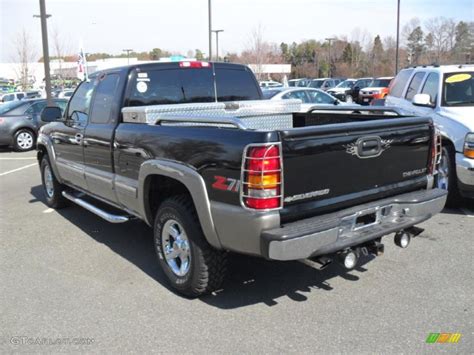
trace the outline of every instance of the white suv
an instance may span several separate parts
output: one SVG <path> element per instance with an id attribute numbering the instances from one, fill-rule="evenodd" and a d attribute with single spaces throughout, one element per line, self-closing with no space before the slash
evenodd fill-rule
<path id="1" fill-rule="evenodd" d="M 26 98 L 26 93 L 22 92 L 12 92 L 14 93 L 9 93 L 1 95 L 0 96 L 0 104 L 12 101 L 16 101 L 21 100 Z"/>
<path id="2" fill-rule="evenodd" d="M 474 65 L 448 65 L 444 66 L 424 66 L 409 68 L 401 70 L 391 84 L 389 94 L 386 100 L 386 105 L 400 107 L 412 114 L 432 117 L 442 136 L 443 142 L 443 148 L 437 181 L 438 186 L 449 190 L 448 203 L 453 206 L 460 196 L 474 198 Z"/>

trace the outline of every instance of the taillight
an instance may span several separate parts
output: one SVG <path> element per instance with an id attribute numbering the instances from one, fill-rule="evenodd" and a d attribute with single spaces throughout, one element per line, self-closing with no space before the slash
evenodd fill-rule
<path id="1" fill-rule="evenodd" d="M 266 145 L 252 145 L 247 147 L 244 152 L 242 175 L 242 185 L 241 196 L 243 205 L 247 208 L 261 210 L 277 209 L 282 207 L 283 194 L 282 183 L 282 162 L 281 149 L 279 144 L 268 144 Z"/>
<path id="2" fill-rule="evenodd" d="M 182 68 L 208 68 L 210 67 L 210 63 L 206 62 L 196 61 L 182 61 L 184 62 L 180 62 L 179 65 Z"/>
<path id="3" fill-rule="evenodd" d="M 436 172 L 438 164 L 439 164 L 441 160 L 442 148 L 442 138 L 437 128 L 434 128 L 434 134 L 432 142 L 431 155 L 431 159 L 429 169 L 429 174 L 432 175 Z"/>

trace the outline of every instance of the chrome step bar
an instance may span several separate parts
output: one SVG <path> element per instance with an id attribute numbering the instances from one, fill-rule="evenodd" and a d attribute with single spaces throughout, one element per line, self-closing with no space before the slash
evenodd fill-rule
<path id="1" fill-rule="evenodd" d="M 71 201 L 98 216 L 111 223 L 122 223 L 127 222 L 131 219 L 129 217 L 121 215 L 115 215 L 107 212 L 93 205 L 92 204 L 65 191 L 63 191 L 62 194 L 65 198 Z"/>

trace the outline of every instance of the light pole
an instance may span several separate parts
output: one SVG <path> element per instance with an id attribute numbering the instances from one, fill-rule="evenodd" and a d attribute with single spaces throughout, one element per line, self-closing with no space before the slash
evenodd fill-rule
<path id="1" fill-rule="evenodd" d="M 395 74 L 396 76 L 398 72 L 399 62 L 399 36 L 400 16 L 400 0 L 398 0 L 397 3 L 397 24 L 396 43 L 395 70 Z"/>
<path id="2" fill-rule="evenodd" d="M 43 57 L 45 74 L 45 86 L 47 101 L 47 106 L 53 106 L 51 90 L 50 62 L 49 53 L 48 41 L 47 28 L 47 18 L 52 16 L 46 13 L 45 0 L 39 0 L 40 6 L 40 15 L 33 15 L 34 18 L 40 17 L 42 36 Z"/>
<path id="3" fill-rule="evenodd" d="M 336 40 L 336 38 L 325 38 L 326 42 L 327 40 L 329 44 L 329 51 L 328 55 L 329 59 L 329 70 L 328 72 L 330 78 L 332 76 L 331 59 L 331 44 L 333 40 Z"/>
<path id="4" fill-rule="evenodd" d="M 133 49 L 124 49 L 121 51 L 123 51 L 127 53 L 127 65 L 129 65 L 129 56 L 132 51 L 133 53 Z"/>
<path id="5" fill-rule="evenodd" d="M 214 32 L 216 36 L 216 61 L 219 61 L 219 34 L 220 32 L 224 32 L 225 31 L 221 29 L 219 30 L 212 30 L 212 32 Z"/>
<path id="6" fill-rule="evenodd" d="M 208 0 L 208 22 L 209 20 L 208 27 L 209 45 L 209 61 L 213 60 L 212 59 L 212 15 L 211 4 L 211 0 Z"/>

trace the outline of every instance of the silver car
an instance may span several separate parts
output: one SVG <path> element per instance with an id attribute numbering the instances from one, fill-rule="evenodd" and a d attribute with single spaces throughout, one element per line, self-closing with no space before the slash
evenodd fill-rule
<path id="1" fill-rule="evenodd" d="M 318 89 L 294 87 L 296 88 L 274 88 L 262 90 L 264 98 L 274 100 L 296 99 L 300 99 L 302 103 L 301 108 L 301 112 L 307 112 L 311 108 L 315 106 L 354 106 L 354 104 L 343 102 L 323 91 Z"/>

